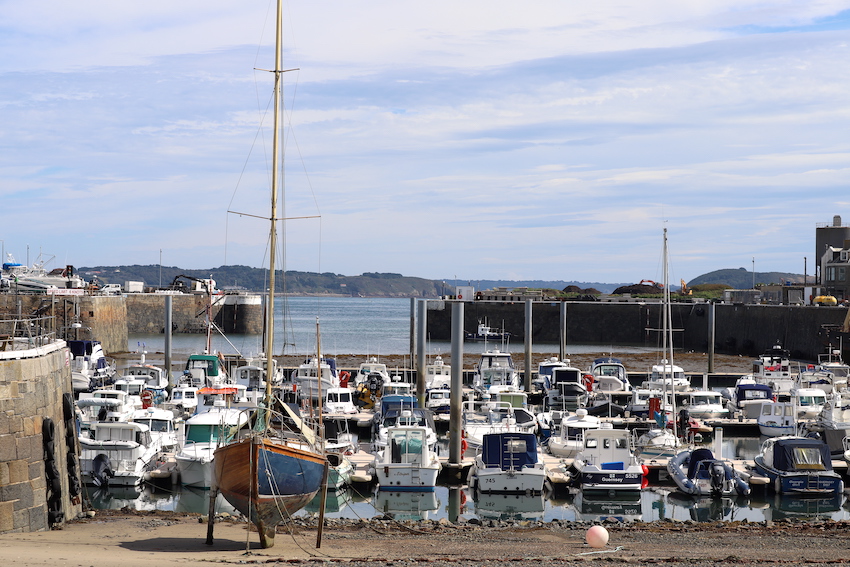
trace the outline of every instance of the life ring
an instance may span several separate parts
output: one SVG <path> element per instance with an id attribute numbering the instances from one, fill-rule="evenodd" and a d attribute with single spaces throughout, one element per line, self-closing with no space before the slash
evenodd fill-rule
<path id="1" fill-rule="evenodd" d="M 140 396 L 142 403 L 142 408 L 146 409 L 152 406 L 154 398 L 154 393 L 150 390 L 145 389 L 141 392 Z"/>
<path id="2" fill-rule="evenodd" d="M 468 444 L 465 438 L 466 437 L 462 437 L 461 444 L 461 456 L 463 456 L 466 452 L 468 448 Z"/>
<path id="3" fill-rule="evenodd" d="M 593 389 L 594 379 L 594 375 L 590 373 L 584 373 L 582 377 L 582 382 L 586 390 L 590 393 Z"/>
<path id="4" fill-rule="evenodd" d="M 467 496 L 465 492 L 466 491 L 461 490 L 460 493 L 460 507 L 462 510 L 465 506 L 467 501 Z"/>
<path id="5" fill-rule="evenodd" d="M 460 294 L 456 297 L 460 300 L 464 299 L 463 298 L 463 296 L 464 295 Z"/>

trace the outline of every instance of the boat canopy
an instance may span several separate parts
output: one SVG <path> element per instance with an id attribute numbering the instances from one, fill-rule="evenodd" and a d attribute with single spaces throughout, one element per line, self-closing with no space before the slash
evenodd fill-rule
<path id="1" fill-rule="evenodd" d="M 768 399 L 772 398 L 773 394 L 771 387 L 765 384 L 740 384 L 736 386 L 736 396 L 738 400 L 764 399 Z"/>
<path id="2" fill-rule="evenodd" d="M 68 340 L 67 344 L 73 356 L 76 357 L 91 355 L 95 346 L 100 344 L 100 341 L 90 340 Z"/>
<path id="3" fill-rule="evenodd" d="M 832 464 L 829 446 L 821 441 L 807 438 L 790 438 L 786 439 L 777 439 L 774 444 L 773 466 L 779 470 L 794 471 L 832 470 Z"/>
<path id="4" fill-rule="evenodd" d="M 482 456 L 484 463 L 489 467 L 498 467 L 503 470 L 518 470 L 527 465 L 537 464 L 537 447 L 536 436 L 532 433 L 506 432 L 503 433 L 484 434 L 482 447 L 483 451 Z"/>

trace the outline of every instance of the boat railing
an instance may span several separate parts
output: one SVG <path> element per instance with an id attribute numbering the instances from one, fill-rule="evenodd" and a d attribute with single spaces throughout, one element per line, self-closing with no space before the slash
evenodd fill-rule
<path id="1" fill-rule="evenodd" d="M 56 341 L 55 316 L 39 316 L 37 317 L 0 317 L 0 352 L 27 350 L 44 346 Z"/>

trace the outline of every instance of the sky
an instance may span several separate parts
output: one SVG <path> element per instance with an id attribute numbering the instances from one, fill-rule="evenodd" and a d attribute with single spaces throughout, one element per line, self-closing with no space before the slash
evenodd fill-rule
<path id="1" fill-rule="evenodd" d="M 670 282 L 725 268 L 813 274 L 815 263 L 815 228 L 840 215 L 850 224 L 850 0 L 696 0 L 483 2 L 337 1 L 284 2 L 284 69 L 284 186 L 282 192 L 285 244 L 279 257 L 287 269 L 350 275 L 384 271 L 428 278 L 632 282 L 663 277 L 662 232 L 668 229 Z M 269 217 L 274 4 L 266 0 L 23 2 L 0 0 L 0 245 L 19 262 L 48 261 L 48 267 L 140 264 L 202 269 L 228 264 L 266 266 Z"/>

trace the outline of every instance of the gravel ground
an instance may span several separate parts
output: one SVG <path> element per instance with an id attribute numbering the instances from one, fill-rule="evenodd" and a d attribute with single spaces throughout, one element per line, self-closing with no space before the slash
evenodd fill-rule
<path id="1" fill-rule="evenodd" d="M 368 520 L 326 520 L 320 548 L 316 549 L 317 521 L 299 518 L 294 524 L 279 527 L 274 548 L 260 549 L 257 537 L 241 519 L 221 515 L 215 526 L 213 546 L 204 546 L 207 523 L 203 517 L 167 512 L 137 512 L 126 510 L 106 512 L 68 524 L 63 533 L 44 537 L 49 542 L 65 541 L 55 557 L 74 558 L 76 548 L 96 541 L 107 559 L 125 567 L 152 564 L 160 565 L 196 561 L 247 564 L 339 564 L 365 567 L 419 565 L 439 566 L 482 565 L 493 567 L 583 565 L 590 563 L 686 566 L 706 566 L 724 563 L 747 566 L 786 565 L 850 565 L 850 523 L 831 521 L 757 523 L 735 522 L 700 524 L 688 521 L 621 524 L 605 524 L 610 536 L 608 546 L 594 550 L 584 542 L 586 531 L 593 524 L 581 522 L 471 522 L 452 524 L 447 521 L 398 522 L 381 516 Z M 9 558 L 9 543 L 15 538 L 0 538 L 0 560 Z M 85 562 L 68 561 L 62 564 L 99 565 L 98 556 L 88 555 Z M 39 534 L 26 534 L 25 541 L 37 542 Z"/>

